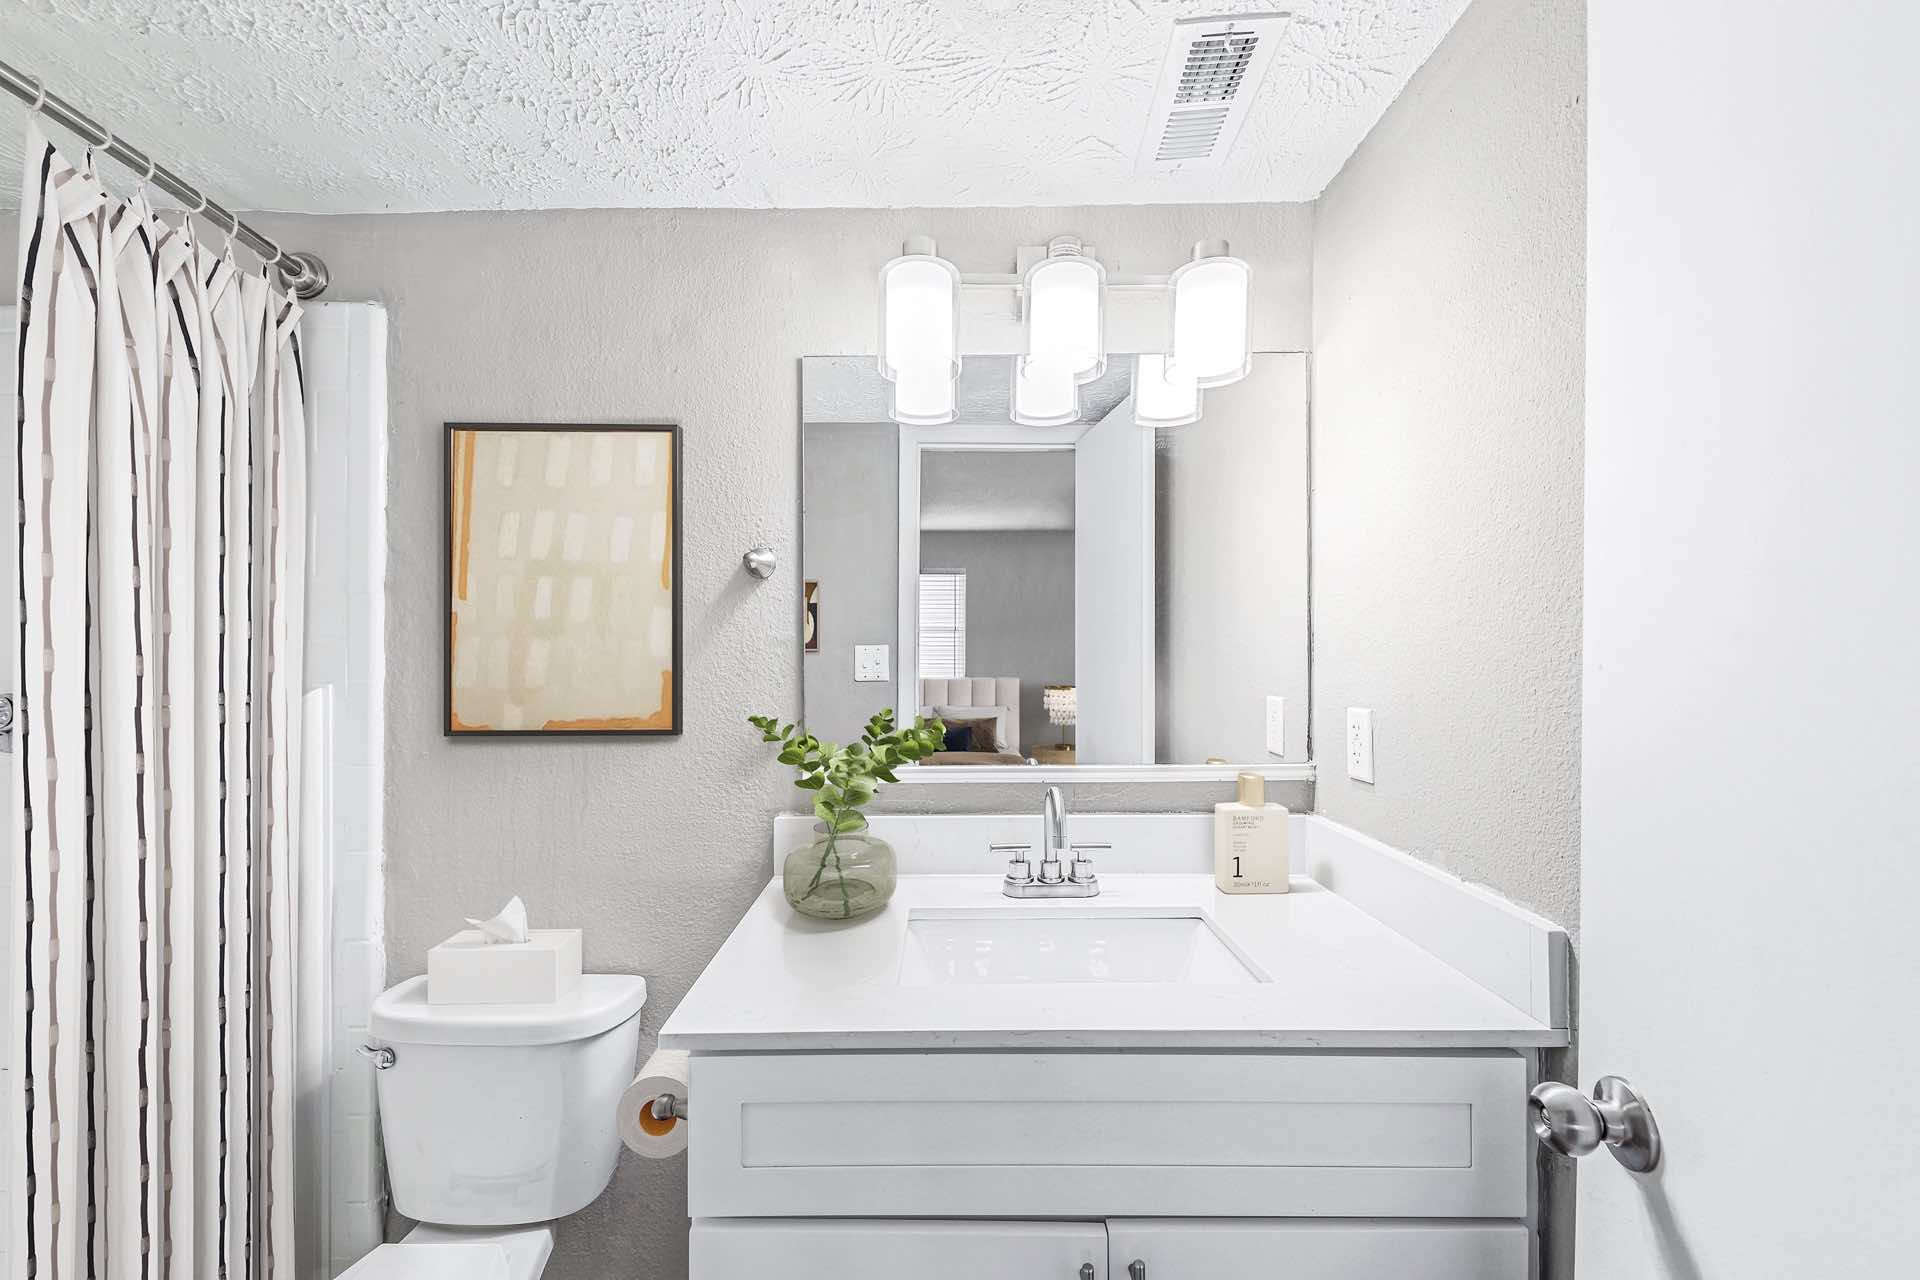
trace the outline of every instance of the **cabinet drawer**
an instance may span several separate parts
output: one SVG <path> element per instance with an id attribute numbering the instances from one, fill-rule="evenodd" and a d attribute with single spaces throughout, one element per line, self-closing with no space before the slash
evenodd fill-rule
<path id="1" fill-rule="evenodd" d="M 702 1055 L 694 1060 L 688 1208 L 693 1216 L 1031 1217 L 1184 1216 L 1524 1217 L 1527 1210 L 1526 1076 L 1519 1055 L 1379 1055 L 1288 1053 L 950 1053 Z"/>
<path id="2" fill-rule="evenodd" d="M 984 1223 L 840 1220 L 830 1221 L 775 1221 L 695 1220 L 690 1233 L 689 1280 L 748 1280 L 751 1276 L 791 1280 L 1061 1280 L 1081 1280 L 1083 1267 L 1091 1267 L 1093 1280 L 1107 1280 L 1108 1242 L 1103 1223 L 988 1222 Z"/>
<path id="3" fill-rule="evenodd" d="M 1115 1220 L 1108 1222 L 1110 1277 L 1127 1280 L 1135 1263 L 1142 1264 L 1145 1280 L 1377 1280 L 1381 1277 L 1417 1277 L 1421 1280 L 1528 1280 L 1531 1245 L 1526 1227 L 1515 1222 L 1431 1223 L 1404 1221 L 1332 1220 L 1300 1222 L 1249 1222 L 1210 1220 Z"/>

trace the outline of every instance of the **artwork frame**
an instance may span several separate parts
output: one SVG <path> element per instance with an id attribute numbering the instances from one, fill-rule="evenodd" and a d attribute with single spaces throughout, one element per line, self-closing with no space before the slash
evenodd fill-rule
<path id="1" fill-rule="evenodd" d="M 544 423 L 451 421 L 444 423 L 442 473 L 442 620 L 442 735 L 450 740 L 622 738 L 678 737 L 684 733 L 684 708 L 683 495 L 682 435 L 679 423 L 665 419 L 624 422 L 566 422 Z M 562 434 L 589 439 L 588 454 L 597 457 L 597 438 L 629 442 L 636 452 L 649 443 L 636 437 L 659 437 L 667 470 L 662 492 L 670 510 L 664 513 L 666 547 L 660 561 L 668 581 L 663 594 L 670 610 L 667 667 L 661 674 L 660 707 L 649 715 L 637 716 L 610 705 L 605 715 L 568 718 L 559 724 L 497 726 L 487 723 L 464 723 L 457 715 L 457 679 L 461 673 L 457 648 L 458 610 L 467 597 L 455 595 L 462 576 L 462 552 L 470 552 L 474 515 L 473 458 L 490 432 L 541 438 L 543 448 L 552 448 L 551 437 Z M 458 522 L 463 515 L 467 522 L 464 542 Z"/>

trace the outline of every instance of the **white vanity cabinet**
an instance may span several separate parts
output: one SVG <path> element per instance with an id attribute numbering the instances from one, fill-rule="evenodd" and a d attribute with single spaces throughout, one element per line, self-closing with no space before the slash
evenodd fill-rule
<path id="1" fill-rule="evenodd" d="M 1539 1218 L 1536 1163 L 1526 1104 L 1542 1051 L 1567 1044 L 1565 936 L 1552 926 L 1321 819 L 1296 815 L 1291 839 L 1320 879 L 1296 878 L 1288 895 L 1220 895 L 1211 874 L 1211 815 L 1076 816 L 1079 838 L 1107 843 L 1098 898 L 1013 904 L 995 877 L 962 872 L 990 842 L 1019 836 L 1025 818 L 877 815 L 871 821 L 909 870 L 885 910 L 845 928 L 795 920 L 774 881 L 661 1030 L 662 1047 L 689 1052 L 687 1207 L 692 1222 L 690 1280 L 1137 1280 L 1528 1280 L 1535 1270 Z M 1238 981 L 1150 942 L 1150 930 L 1212 941 L 1246 969 Z M 776 857 L 808 834 L 803 818 L 776 820 Z M 1044 949 L 1047 980 L 1026 980 Z"/>

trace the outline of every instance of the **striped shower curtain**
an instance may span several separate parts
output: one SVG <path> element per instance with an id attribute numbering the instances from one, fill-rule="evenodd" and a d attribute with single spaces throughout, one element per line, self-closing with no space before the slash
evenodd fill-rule
<path id="1" fill-rule="evenodd" d="M 12 953 L 12 1272 L 39 1279 L 292 1276 L 292 931 L 304 588 L 304 428 L 295 302 L 183 226 L 158 219 L 140 194 L 120 200 L 29 128 L 20 220 L 18 370 L 19 661 Z"/>

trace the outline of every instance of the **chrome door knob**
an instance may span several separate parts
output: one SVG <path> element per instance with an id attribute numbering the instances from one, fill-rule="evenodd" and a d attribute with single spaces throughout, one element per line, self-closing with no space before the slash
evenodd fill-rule
<path id="1" fill-rule="evenodd" d="M 1605 1145 L 1619 1163 L 1633 1172 L 1646 1173 L 1657 1167 L 1662 1153 L 1658 1128 L 1644 1099 L 1625 1079 L 1607 1075 L 1596 1082 L 1591 1098 L 1572 1086 L 1558 1082 L 1544 1082 L 1532 1089 L 1529 1099 L 1529 1113 L 1535 1137 L 1552 1152 L 1576 1158 L 1583 1157 Z"/>

